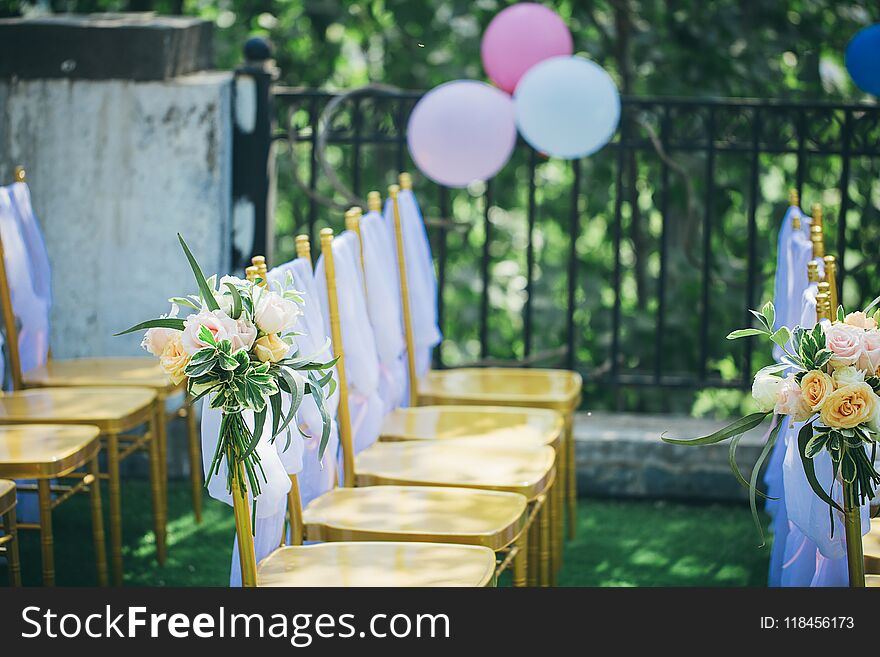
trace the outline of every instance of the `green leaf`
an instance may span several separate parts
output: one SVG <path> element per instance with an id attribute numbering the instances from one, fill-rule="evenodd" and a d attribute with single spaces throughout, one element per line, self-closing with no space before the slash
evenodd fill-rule
<path id="1" fill-rule="evenodd" d="M 822 488 L 817 479 L 813 459 L 806 457 L 806 448 L 807 444 L 813 435 L 813 426 L 811 422 L 803 426 L 798 435 L 798 440 L 799 452 L 806 477 L 811 487 L 816 495 L 830 506 L 842 512 L 843 510 Z"/>
<path id="2" fill-rule="evenodd" d="M 763 530 L 757 508 L 757 481 L 762 465 L 770 453 L 779 435 L 783 422 L 779 421 L 771 431 L 768 439 L 752 470 L 749 486 L 750 493 L 749 499 L 753 520 L 761 537 L 761 548 L 766 544 Z"/>
<path id="3" fill-rule="evenodd" d="M 761 335 L 766 335 L 769 333 L 767 331 L 760 329 L 750 328 L 746 328 L 733 331 L 727 335 L 727 340 L 732 340 L 747 337 Z"/>
<path id="4" fill-rule="evenodd" d="M 201 341 L 206 343 L 214 347 L 217 347 L 217 343 L 214 335 L 205 325 L 199 326 L 198 337 Z"/>
<path id="5" fill-rule="evenodd" d="M 172 303 L 192 308 L 196 310 L 200 310 L 198 305 L 188 298 L 184 297 L 173 297 L 168 300 Z"/>
<path id="6" fill-rule="evenodd" d="M 772 328 L 775 324 L 776 316 L 775 308 L 772 302 L 773 301 L 769 301 L 762 307 L 761 312 L 762 316 L 764 317 L 768 328 Z"/>
<path id="7" fill-rule="evenodd" d="M 235 285 L 228 281 L 224 285 L 229 289 L 233 299 L 232 319 L 239 319 L 242 312 L 242 299 L 238 289 Z"/>
<path id="8" fill-rule="evenodd" d="M 780 347 L 784 347 L 788 342 L 790 338 L 790 332 L 788 328 L 783 326 L 771 335 L 771 340 Z"/>
<path id="9" fill-rule="evenodd" d="M 845 319 L 845 312 L 843 307 L 839 305 L 838 304 L 837 311 L 837 320 L 842 323 Z"/>
<path id="10" fill-rule="evenodd" d="M 184 319 L 176 318 L 160 318 L 149 320 L 136 325 L 124 331 L 114 334 L 114 337 L 123 335 L 142 330 L 153 328 L 164 328 L 182 331 L 184 330 Z"/>
<path id="11" fill-rule="evenodd" d="M 731 440 L 729 450 L 729 464 L 734 475 L 738 482 L 745 488 L 751 491 L 750 483 L 745 479 L 740 470 L 736 461 L 736 450 L 743 435 L 742 433 Z M 756 490 L 757 494 L 766 499 L 774 500 L 779 498 L 775 498 L 765 495 L 761 490 Z"/>
<path id="12" fill-rule="evenodd" d="M 715 433 L 702 437 L 691 439 L 672 439 L 661 435 L 661 439 L 666 443 L 680 445 L 705 445 L 717 443 L 737 435 L 742 434 L 761 424 L 764 420 L 772 411 L 754 413 L 739 419 Z"/>
<path id="13" fill-rule="evenodd" d="M 804 455 L 808 458 L 812 459 L 814 457 L 824 448 L 827 441 L 827 434 L 814 433 L 814 434 L 806 444 L 804 448 Z"/>
<path id="14" fill-rule="evenodd" d="M 195 278 L 203 300 L 209 310 L 217 310 L 220 308 L 211 288 L 209 287 L 202 271 L 182 236 L 178 232 L 178 238 L 192 269 Z"/>
<path id="15" fill-rule="evenodd" d="M 255 450 L 261 436 L 263 428 L 265 424 L 266 416 L 265 406 L 262 410 L 254 412 L 254 428 L 251 434 L 251 440 L 242 456 L 240 457 L 242 460 L 248 458 Z"/>

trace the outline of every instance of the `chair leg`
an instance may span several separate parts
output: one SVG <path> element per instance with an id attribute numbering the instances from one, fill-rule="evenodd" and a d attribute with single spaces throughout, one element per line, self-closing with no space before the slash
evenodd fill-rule
<path id="1" fill-rule="evenodd" d="M 156 544 L 156 554 L 159 565 L 164 565 L 167 556 L 166 547 L 166 535 L 167 527 L 163 494 L 163 489 L 160 441 L 156 440 L 149 440 L 149 451 L 150 474 L 153 510 L 154 529 Z M 147 429 L 155 436 L 156 424 L 161 423 L 162 419 L 158 414 L 153 419 Z"/>
<path id="2" fill-rule="evenodd" d="M 513 568 L 512 570 L 514 587 L 523 587 L 527 586 L 528 559 L 528 531 L 524 529 L 516 540 L 515 545 L 518 551 L 513 561 Z"/>
<path id="3" fill-rule="evenodd" d="M 52 505 L 50 483 L 49 479 L 38 479 L 39 516 L 43 582 L 43 586 L 55 586 L 54 556 L 54 543 L 52 521 Z"/>
<path id="4" fill-rule="evenodd" d="M 18 587 L 22 586 L 18 541 L 16 514 L 15 507 L 8 511 L 3 520 L 4 532 L 11 537 L 11 541 L 7 542 L 6 553 L 9 581 L 11 587 Z"/>
<path id="5" fill-rule="evenodd" d="M 547 587 L 550 585 L 550 522 L 546 495 L 543 504 L 538 514 L 539 536 L 539 564 L 540 570 L 539 574 L 540 586 Z"/>
<path id="6" fill-rule="evenodd" d="M 167 455 L 167 434 L 166 399 L 162 394 L 158 394 L 156 401 L 156 407 L 155 418 L 152 435 L 157 442 L 160 472 L 160 491 L 163 510 L 165 516 L 167 517 L 168 511 L 168 503 L 167 484 L 168 480 L 167 471 L 168 466 Z"/>
<path id="7" fill-rule="evenodd" d="M 106 434 L 106 451 L 107 455 L 110 519 L 110 535 L 112 580 L 114 586 L 121 586 L 123 579 L 121 510 L 121 495 L 120 474 L 119 443 L 117 434 Z"/>
<path id="8" fill-rule="evenodd" d="M 200 523 L 202 519 L 202 470 L 200 440 L 200 434 L 197 424 L 195 404 L 188 400 L 185 402 L 186 422 L 190 462 L 190 474 L 193 506 L 196 523 Z"/>
<path id="9" fill-rule="evenodd" d="M 527 551 L 529 556 L 528 560 L 527 581 L 529 587 L 538 587 L 539 561 L 538 523 L 536 517 L 530 524 L 525 533 L 527 533 Z"/>
<path id="10" fill-rule="evenodd" d="M 573 429 L 573 418 L 569 417 L 566 421 L 566 439 L 568 452 L 567 456 L 568 484 L 567 489 L 568 497 L 567 501 L 568 505 L 568 539 L 574 539 L 576 534 L 577 498 L 576 466 L 575 449 Z"/>
<path id="11" fill-rule="evenodd" d="M 98 585 L 105 588 L 108 584 L 108 571 L 104 524 L 101 499 L 98 457 L 94 457 L 90 464 L 89 471 L 95 478 L 94 482 L 89 486 L 90 502 L 97 575 Z"/>
<path id="12" fill-rule="evenodd" d="M 558 539 L 557 526 L 558 522 L 557 518 L 558 514 L 557 501 L 558 478 L 552 483 L 547 495 L 547 510 L 549 515 L 550 531 L 550 538 L 549 555 L 550 563 L 549 570 L 551 579 L 550 584 L 555 587 L 556 581 L 556 576 L 559 566 Z"/>

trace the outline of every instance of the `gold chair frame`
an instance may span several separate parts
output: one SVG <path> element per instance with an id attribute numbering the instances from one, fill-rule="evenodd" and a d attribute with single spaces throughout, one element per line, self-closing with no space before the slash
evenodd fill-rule
<path id="1" fill-rule="evenodd" d="M 16 490 L 14 481 L 0 479 L 0 528 L 4 529 L 0 539 L 0 553 L 6 557 L 9 582 L 10 587 L 21 587 L 20 557 L 17 536 L 16 507 Z"/>

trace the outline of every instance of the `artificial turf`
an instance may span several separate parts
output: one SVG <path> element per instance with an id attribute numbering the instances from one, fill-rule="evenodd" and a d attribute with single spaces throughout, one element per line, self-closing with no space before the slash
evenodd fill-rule
<path id="1" fill-rule="evenodd" d="M 567 543 L 559 584 L 565 586 L 765 586 L 770 545 L 759 550 L 757 534 L 746 505 L 697 505 L 656 501 L 617 500 L 582 498 L 579 503 L 577 537 Z M 125 580 L 126 586 L 226 586 L 228 581 L 233 523 L 231 508 L 206 496 L 202 524 L 195 524 L 187 483 L 172 481 L 169 487 L 168 560 L 163 568 L 154 561 L 154 535 L 151 529 L 150 495 L 147 483 L 139 480 L 123 481 L 123 521 Z M 56 577 L 59 586 L 95 585 L 88 496 L 79 495 L 60 506 L 54 514 Z M 35 531 L 21 531 L 20 542 L 24 585 L 39 585 L 41 581 L 39 537 Z M 0 564 L 0 583 L 6 583 L 5 566 Z"/>

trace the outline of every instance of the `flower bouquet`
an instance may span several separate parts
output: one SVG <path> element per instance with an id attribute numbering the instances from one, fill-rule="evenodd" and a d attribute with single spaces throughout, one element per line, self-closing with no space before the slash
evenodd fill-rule
<path id="1" fill-rule="evenodd" d="M 752 514 L 759 531 L 763 537 L 756 504 L 758 474 L 778 436 L 786 416 L 794 423 L 803 423 L 798 433 L 798 448 L 806 477 L 816 495 L 829 506 L 829 513 L 838 510 L 858 519 L 858 507 L 872 498 L 880 480 L 880 475 L 874 467 L 880 423 L 880 333 L 877 322 L 880 311 L 872 318 L 867 314 L 879 298 L 866 311 L 846 314 L 841 306 L 834 321 L 824 319 L 812 328 L 798 327 L 773 329 L 776 317 L 773 304 L 768 302 L 760 312 L 752 310 L 762 326 L 734 331 L 726 337 L 733 339 L 757 335 L 767 336 L 783 350 L 782 362 L 760 370 L 754 379 L 752 393 L 759 410 L 708 436 L 686 440 L 661 437 L 667 443 L 689 445 L 708 445 L 730 439 L 729 463 L 737 480 L 749 489 Z M 772 412 L 777 419 L 747 482 L 734 460 L 737 446 L 744 433 L 758 426 Z M 835 481 L 842 483 L 844 508 L 819 484 L 812 459 L 824 449 L 831 457 Z"/>
<path id="2" fill-rule="evenodd" d="M 252 281 L 230 276 L 206 278 L 182 237 L 177 235 L 191 267 L 199 290 L 197 295 L 171 298 L 172 310 L 168 315 L 138 324 L 116 335 L 146 330 L 142 346 L 159 359 L 161 366 L 175 385 L 184 381 L 194 401 L 209 395 L 211 407 L 222 410 L 219 438 L 206 483 L 218 472 L 224 455 L 228 460 L 227 489 L 232 492 L 233 473 L 241 463 L 244 467 L 247 483 L 255 501 L 261 490 L 260 479 L 265 480 L 256 448 L 271 412 L 271 441 L 286 432 L 288 446 L 291 439 L 290 425 L 305 394 L 311 394 L 324 420 L 318 458 L 323 456 L 330 434 L 331 422 L 325 399 L 335 390 L 332 368 L 336 361 L 317 362 L 311 357 L 302 357 L 296 350 L 293 330 L 302 311 L 303 296 L 292 289 L 290 276 L 285 284 L 272 287 L 262 278 Z M 253 412 L 253 430 L 248 426 L 244 416 L 245 411 Z M 193 311 L 185 318 L 177 318 L 181 305 Z M 292 399 L 287 410 L 283 408 L 282 392 Z"/>

